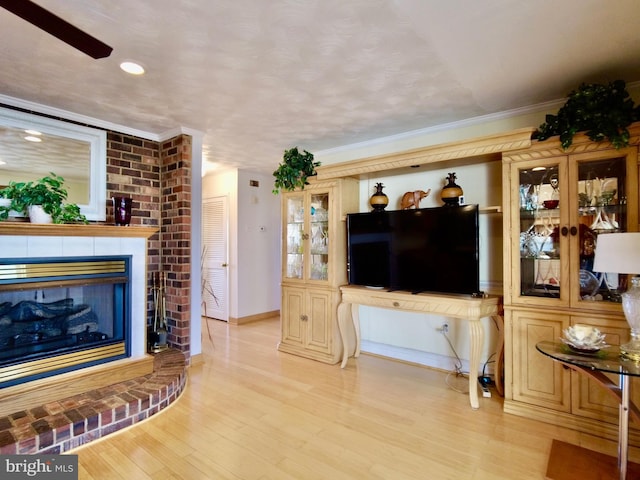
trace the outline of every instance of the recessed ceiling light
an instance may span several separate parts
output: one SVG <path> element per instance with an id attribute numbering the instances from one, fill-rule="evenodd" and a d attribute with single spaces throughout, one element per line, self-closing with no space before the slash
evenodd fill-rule
<path id="1" fill-rule="evenodd" d="M 28 135 L 30 136 L 25 136 L 24 139 L 31 142 L 41 142 L 42 140 L 40 137 L 32 135 Z"/>
<path id="2" fill-rule="evenodd" d="M 145 73 L 145 71 L 143 67 L 139 64 L 134 62 L 127 61 L 121 63 L 120 66 L 121 69 L 126 72 L 133 75 L 141 75 Z"/>
<path id="3" fill-rule="evenodd" d="M 30 135 L 33 135 L 38 136 L 42 135 L 42 133 L 38 131 L 30 129 L 26 129 L 28 130 L 25 130 L 25 134 L 26 133 Z"/>

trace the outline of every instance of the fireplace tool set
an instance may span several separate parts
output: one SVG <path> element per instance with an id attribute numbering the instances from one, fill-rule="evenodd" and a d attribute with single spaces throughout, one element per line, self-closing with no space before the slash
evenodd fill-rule
<path id="1" fill-rule="evenodd" d="M 164 272 L 157 272 L 152 275 L 153 283 L 152 291 L 153 295 L 154 315 L 152 330 L 149 334 L 149 345 L 151 353 L 157 353 L 168 348 L 167 341 L 166 297 L 166 276 Z"/>

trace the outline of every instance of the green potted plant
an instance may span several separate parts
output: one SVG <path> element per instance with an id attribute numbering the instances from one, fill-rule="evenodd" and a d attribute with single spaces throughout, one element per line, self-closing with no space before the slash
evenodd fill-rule
<path id="1" fill-rule="evenodd" d="M 0 192 L 0 220 L 6 220 L 9 215 L 11 203 L 11 199 L 6 197 L 6 193 L 3 188 Z"/>
<path id="2" fill-rule="evenodd" d="M 23 212 L 23 208 L 19 206 L 19 203 L 17 199 L 20 191 L 23 185 L 19 183 L 11 181 L 8 186 L 5 187 L 0 190 L 0 220 L 7 220 L 10 216 L 15 217 L 21 217 L 26 216 Z"/>
<path id="3" fill-rule="evenodd" d="M 11 199 L 10 206 L 0 206 L 0 219 L 7 219 L 11 210 L 29 217 L 33 223 L 88 223 L 87 219 L 80 211 L 79 207 L 75 204 L 65 204 L 68 194 L 64 184 L 64 179 L 53 173 L 49 175 L 36 181 L 20 182 L 11 181 L 7 187 L 0 191 L 0 197 Z M 42 217 L 33 218 L 39 214 L 39 208 L 45 214 L 50 216 L 50 220 Z"/>
<path id="4" fill-rule="evenodd" d="M 557 115 L 546 115 L 545 122 L 539 128 L 536 134 L 538 140 L 542 141 L 558 134 L 563 148 L 567 149 L 572 143 L 573 137 L 576 133 L 584 131 L 591 140 L 597 142 L 608 139 L 616 149 L 629 145 L 629 133 L 627 128 L 631 123 L 640 120 L 640 108 L 635 106 L 627 91 L 625 81 L 617 80 L 606 85 L 598 84 L 581 84 L 579 88 L 571 92 L 565 105 L 558 111 Z"/>
<path id="5" fill-rule="evenodd" d="M 314 158 L 313 154 L 305 150 L 301 154 L 297 147 L 284 151 L 283 160 L 277 169 L 273 173 L 275 179 L 275 183 L 273 193 L 278 194 L 280 190 L 287 191 L 291 191 L 297 188 L 304 189 L 304 186 L 308 184 L 307 178 L 316 174 L 315 168 L 320 166 L 320 162 L 314 162 Z"/>
<path id="6" fill-rule="evenodd" d="M 86 217 L 81 212 L 80 208 L 77 204 L 69 203 L 64 203 L 58 216 L 54 219 L 54 223 L 60 223 L 65 224 L 78 223 L 87 224 L 89 223 Z"/>

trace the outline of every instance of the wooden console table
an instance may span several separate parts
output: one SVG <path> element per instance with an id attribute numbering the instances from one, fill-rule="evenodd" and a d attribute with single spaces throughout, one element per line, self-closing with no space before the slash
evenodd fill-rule
<path id="1" fill-rule="evenodd" d="M 363 305 L 410 312 L 425 313 L 468 320 L 470 336 L 470 355 L 469 398 L 472 409 L 479 409 L 478 388 L 478 374 L 480 367 L 480 356 L 484 341 L 484 330 L 480 320 L 490 316 L 496 324 L 499 334 L 496 384 L 498 391 L 502 391 L 501 367 L 502 363 L 503 331 L 502 305 L 501 297 L 491 295 L 477 298 L 470 295 L 425 294 L 415 294 L 405 291 L 389 291 L 349 285 L 341 287 L 342 299 L 337 311 L 339 328 L 343 346 L 343 357 L 341 367 L 345 368 L 349 356 L 359 357 L 361 339 L 360 332 L 358 306 Z M 353 329 L 349 328 L 353 324 Z"/>

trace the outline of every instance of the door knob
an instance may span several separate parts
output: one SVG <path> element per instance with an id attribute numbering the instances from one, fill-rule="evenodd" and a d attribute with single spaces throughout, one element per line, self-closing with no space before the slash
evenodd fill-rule
<path id="1" fill-rule="evenodd" d="M 223 267 L 227 267 L 228 265 L 226 262 L 224 264 L 223 262 L 221 266 Z"/>

